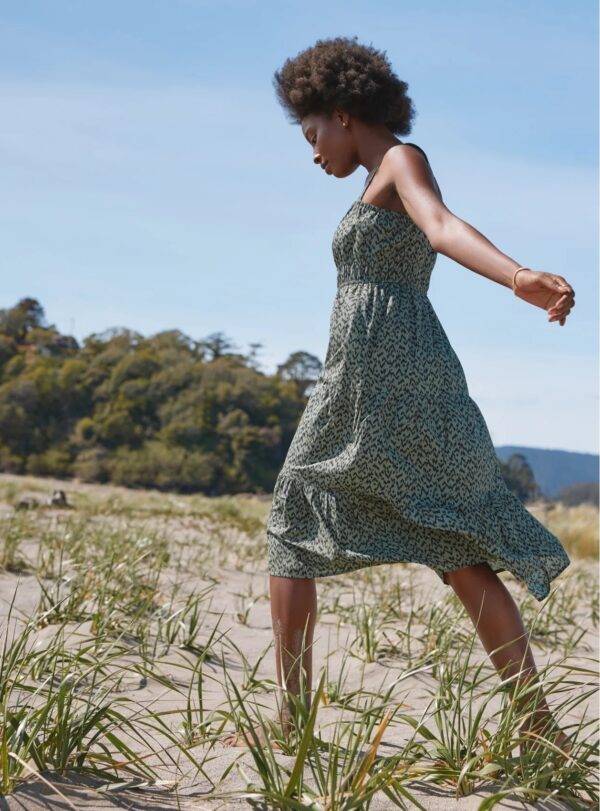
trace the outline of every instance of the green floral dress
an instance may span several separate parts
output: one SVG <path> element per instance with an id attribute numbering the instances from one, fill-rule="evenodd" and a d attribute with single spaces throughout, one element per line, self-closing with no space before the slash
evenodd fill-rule
<path id="1" fill-rule="evenodd" d="M 334 232 L 332 247 L 337 273 L 337 287 L 330 318 L 330 337 L 323 368 L 313 388 L 276 481 L 267 526 L 268 571 L 272 575 L 296 578 L 330 576 L 382 563 L 415 562 L 430 566 L 446 585 L 445 572 L 485 561 L 495 572 L 508 570 L 521 580 L 539 602 L 548 595 L 551 583 L 571 562 L 558 538 L 533 516 L 505 484 L 484 416 L 470 395 L 462 366 L 426 294 L 437 255 L 424 233 L 407 214 L 364 202 L 360 196 L 350 207 Z M 367 176 L 366 189 L 378 167 Z"/>

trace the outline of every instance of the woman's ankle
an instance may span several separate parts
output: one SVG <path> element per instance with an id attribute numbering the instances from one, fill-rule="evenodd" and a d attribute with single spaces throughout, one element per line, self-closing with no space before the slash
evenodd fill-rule
<path id="1" fill-rule="evenodd" d="M 307 716 L 310 711 L 311 703 L 311 696 L 309 691 L 302 696 L 295 693 L 283 691 L 283 696 L 280 692 L 278 699 L 278 717 L 282 726 L 290 727 L 295 726 L 302 716 Z"/>

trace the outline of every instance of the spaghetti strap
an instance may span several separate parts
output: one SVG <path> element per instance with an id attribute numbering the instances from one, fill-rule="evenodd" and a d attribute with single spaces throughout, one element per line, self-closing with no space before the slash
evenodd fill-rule
<path id="1" fill-rule="evenodd" d="M 371 169 L 367 177 L 361 194 L 358 199 L 362 202 L 363 200 L 364 194 L 376 173 L 378 169 L 381 164 L 381 162 Z M 428 164 L 430 164 L 426 154 L 422 148 L 416 144 L 411 142 L 399 142 L 405 145 L 409 145 L 414 147 L 420 151 L 423 155 Z"/>
<path id="2" fill-rule="evenodd" d="M 367 177 L 361 194 L 358 200 L 362 201 L 364 195 L 370 183 L 375 175 L 378 168 L 380 164 L 377 164 L 369 173 Z"/>

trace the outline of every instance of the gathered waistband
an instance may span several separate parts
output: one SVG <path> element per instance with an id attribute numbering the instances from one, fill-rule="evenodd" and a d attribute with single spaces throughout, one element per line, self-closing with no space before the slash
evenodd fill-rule
<path id="1" fill-rule="evenodd" d="M 427 290 L 417 286 L 413 281 L 394 278 L 382 278 L 371 273 L 366 269 L 353 265 L 343 265 L 337 267 L 337 283 L 338 287 L 350 284 L 370 284 L 379 285 L 384 287 L 391 286 L 396 286 L 409 289 L 424 296 L 427 296 Z"/>

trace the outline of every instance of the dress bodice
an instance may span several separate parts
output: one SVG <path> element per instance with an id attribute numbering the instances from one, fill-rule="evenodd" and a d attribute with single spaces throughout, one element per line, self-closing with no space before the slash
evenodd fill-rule
<path id="1" fill-rule="evenodd" d="M 395 283 L 410 286 L 426 294 L 429 286 L 430 278 L 437 256 L 426 235 L 407 214 L 364 202 L 361 195 L 350 207 L 336 228 L 332 239 L 332 250 L 337 272 L 338 285 L 347 282 Z M 372 177 L 370 172 L 363 194 Z"/>

